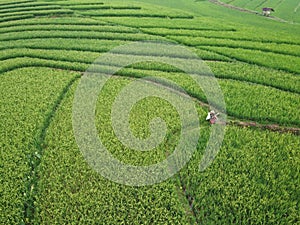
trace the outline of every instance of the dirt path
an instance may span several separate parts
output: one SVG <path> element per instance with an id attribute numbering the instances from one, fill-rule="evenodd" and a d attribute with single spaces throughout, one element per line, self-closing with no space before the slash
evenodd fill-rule
<path id="1" fill-rule="evenodd" d="M 293 134 L 299 136 L 300 134 L 300 128 L 298 127 L 288 127 L 276 124 L 260 124 L 254 121 L 241 121 L 240 119 L 231 117 L 227 118 L 226 125 L 237 126 L 241 127 L 256 128 L 263 130 L 268 130 L 274 132 L 284 133 L 288 133 Z M 182 96 L 184 96 L 194 100 L 196 102 L 203 108 L 207 109 L 208 112 L 210 109 L 210 105 L 198 99 L 199 98 L 192 97 L 186 93 L 181 92 L 180 90 L 176 90 L 171 87 L 165 86 L 165 84 L 159 82 L 154 80 L 149 79 L 144 81 L 147 82 L 160 86 L 162 86 Z M 114 77 L 124 77 L 117 74 L 115 74 Z"/>
<path id="2" fill-rule="evenodd" d="M 239 11 L 253 14 L 260 15 L 262 16 L 262 14 L 256 11 L 251 10 L 239 7 L 229 4 L 222 2 L 218 0 L 209 0 L 209 2 L 219 5 L 223 6 L 224 7 Z M 266 17 L 266 18 L 274 20 L 281 22 L 289 22 L 287 21 L 282 19 L 274 16 L 268 16 L 270 17 Z"/>
<path id="3" fill-rule="evenodd" d="M 255 122 L 249 122 L 235 121 L 231 121 L 227 123 L 229 124 L 242 127 L 250 127 L 257 128 L 265 130 L 273 131 L 274 132 L 285 133 L 289 133 L 300 136 L 300 128 L 290 127 L 286 127 L 280 126 L 276 124 L 258 124 Z"/>

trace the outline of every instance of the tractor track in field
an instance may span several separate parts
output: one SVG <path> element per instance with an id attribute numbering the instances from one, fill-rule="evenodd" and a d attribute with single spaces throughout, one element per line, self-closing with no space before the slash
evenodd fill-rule
<path id="1" fill-rule="evenodd" d="M 48 114 L 45 119 L 42 127 L 39 133 L 35 139 L 34 144 L 36 151 L 30 155 L 30 169 L 28 177 L 27 185 L 25 193 L 27 197 L 24 203 L 23 210 L 24 208 L 24 213 L 23 217 L 26 225 L 34 224 L 34 219 L 36 210 L 35 205 L 37 189 L 39 178 L 39 173 L 38 169 L 42 159 L 44 150 L 44 144 L 46 136 L 46 133 L 52 121 L 56 114 L 57 110 L 60 106 L 66 95 L 70 89 L 79 78 L 80 80 L 80 76 L 77 76 L 70 80 L 70 81 L 64 88 L 52 107 L 51 111 Z"/>
<path id="2" fill-rule="evenodd" d="M 250 13 L 251 14 L 262 15 L 258 12 L 253 10 L 248 10 L 250 9 L 243 8 L 229 4 L 222 2 L 218 0 L 209 0 L 209 2 L 228 8 L 242 12 Z M 270 17 L 266 17 L 266 18 L 281 22 L 287 23 L 289 22 L 285 20 L 278 17 L 272 16 L 268 16 Z"/>

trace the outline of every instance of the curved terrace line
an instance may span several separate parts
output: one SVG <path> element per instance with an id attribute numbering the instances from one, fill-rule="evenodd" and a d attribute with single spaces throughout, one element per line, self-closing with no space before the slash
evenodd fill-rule
<path id="1" fill-rule="evenodd" d="M 89 5 L 82 5 L 84 6 L 78 5 L 74 5 L 70 6 L 60 5 L 61 7 L 69 9 L 81 11 L 96 10 L 98 9 L 103 10 L 135 10 L 137 11 L 142 9 L 142 7 L 136 6 L 118 6 L 102 5 L 98 5 L 100 6 L 92 5 L 90 8 Z"/>
<path id="2" fill-rule="evenodd" d="M 33 10 L 50 10 L 63 9 L 58 5 L 42 5 L 40 6 L 34 6 L 18 8 L 16 7 L 17 8 L 5 9 L 0 9 L 0 15 L 2 14 L 18 12 L 25 12 Z"/>
<path id="3" fill-rule="evenodd" d="M 102 29 L 101 27 L 98 27 L 98 29 L 93 29 L 83 28 L 85 29 L 80 28 L 76 29 L 77 28 L 70 28 L 64 27 L 58 28 L 60 27 L 55 28 L 47 27 L 47 25 L 43 27 L 32 28 L 28 28 L 28 29 L 23 26 L 24 27 L 19 29 L 13 30 L 1 30 L 0 28 L 0 33 L 4 34 L 9 33 L 21 33 L 25 31 L 30 31 L 28 32 L 35 31 L 69 31 L 82 32 L 82 31 L 86 32 L 107 33 L 115 33 L 119 34 L 126 33 L 136 34 L 137 33 L 142 34 L 138 32 L 133 30 L 120 30 L 116 29 L 119 27 L 112 28 L 112 26 L 102 26 L 106 28 Z"/>
<path id="4" fill-rule="evenodd" d="M 285 56 L 300 57 L 300 52 L 298 53 L 287 52 L 278 50 L 272 50 L 267 48 L 263 48 L 246 46 L 238 46 L 222 44 L 204 44 L 202 45 L 195 45 L 192 47 L 199 47 L 199 48 L 207 46 L 208 47 L 224 47 L 234 49 L 240 49 L 251 50 L 267 52 L 281 55 Z"/>
<path id="5" fill-rule="evenodd" d="M 1 2 L 0 5 L 12 5 L 21 3 L 34 2 L 36 1 L 33 0 L 24 0 L 22 1 L 5 2 Z"/>
<path id="6" fill-rule="evenodd" d="M 34 15 L 30 14 L 23 14 L 25 15 L 17 16 L 12 16 L 4 17 L 0 18 L 0 23 L 5 22 L 11 22 L 19 20 L 27 19 L 31 19 L 34 18 Z"/>
<path id="7" fill-rule="evenodd" d="M 166 34 L 160 34 L 153 32 L 142 31 L 145 32 L 143 33 L 154 35 L 158 35 L 166 37 L 178 36 L 183 37 L 192 37 L 196 38 L 199 37 L 203 37 L 209 39 L 220 39 L 238 41 L 255 42 L 259 42 L 269 44 L 269 43 L 282 44 L 295 45 L 299 46 L 300 44 L 300 42 L 285 41 L 266 39 L 255 39 L 255 37 L 252 39 L 248 38 L 234 37 L 225 37 L 221 36 L 211 35 L 210 34 L 206 36 L 204 35 L 200 36 L 196 36 L 192 34 L 190 35 L 186 34 L 182 34 L 174 32 L 174 35 Z M 206 30 L 209 31 L 218 31 L 222 32 L 222 30 Z M 201 29 L 200 31 L 202 31 Z M 205 31 L 204 29 L 203 31 Z M 230 32 L 229 30 L 228 32 Z"/>
<path id="8" fill-rule="evenodd" d="M 34 26 L 53 25 L 53 26 L 55 25 L 60 26 L 58 25 L 67 26 L 67 25 L 74 26 L 100 26 L 98 25 L 105 26 L 114 26 L 125 27 L 127 26 L 117 25 L 113 25 L 108 23 L 104 21 L 94 22 L 88 21 L 90 22 L 68 21 L 70 22 L 54 21 L 50 20 L 41 22 L 42 21 L 31 22 L 30 20 L 26 22 L 24 21 L 17 21 L 19 22 L 13 21 L 5 22 L 1 24 L 0 23 L 0 28 L 18 27 L 21 26 Z M 129 26 L 128 29 L 130 29 Z"/>
<path id="9" fill-rule="evenodd" d="M 78 63 L 84 64 L 88 65 L 94 61 L 94 59 L 87 61 L 89 60 L 80 59 L 76 59 L 58 58 L 54 56 L 48 56 L 45 54 L 37 52 L 37 54 L 29 53 L 25 53 L 21 50 L 20 53 L 14 53 L 14 55 L 9 55 L 1 58 L 1 60 L 5 60 L 23 58 L 25 57 L 33 59 L 51 60 L 59 62 Z M 246 78 L 240 77 L 221 74 L 215 74 L 215 75 L 218 79 L 227 80 L 233 80 L 242 82 L 246 82 L 252 84 L 259 85 L 276 89 L 280 91 L 288 92 L 298 94 L 300 94 L 300 91 L 294 90 L 284 87 L 276 85 L 265 83 L 267 82 L 254 81 Z M 151 71 L 164 72 L 181 73 L 178 71 L 168 71 L 163 69 L 155 68 L 145 69 L 137 68 L 133 66 L 134 67 L 128 67 L 137 71 Z M 111 66 L 117 66 L 117 64 L 111 64 L 107 65 L 103 64 L 98 64 L 100 65 Z M 33 49 L 36 50 L 41 50 L 50 51 L 52 50 L 44 49 Z M 103 50 L 103 52 L 96 52 L 99 53 L 103 53 L 108 51 Z M 90 51 L 83 51 L 81 52 L 86 52 L 88 53 Z M 64 50 L 68 52 L 70 51 L 68 50 Z M 172 58 L 174 58 L 173 55 Z M 62 49 L 57 49 L 60 50 Z"/>
<path id="10" fill-rule="evenodd" d="M 291 47 L 295 46 L 296 47 L 300 47 L 300 44 L 283 43 L 269 42 L 242 40 L 227 38 L 212 37 L 202 36 L 194 37 L 197 38 L 203 38 L 208 40 L 206 41 L 217 41 L 214 43 L 205 43 L 201 45 L 201 41 L 196 41 L 200 43 L 190 43 L 184 40 L 180 40 L 175 36 L 165 35 L 167 36 L 162 36 L 167 38 L 181 43 L 188 46 L 195 47 L 199 46 L 203 46 L 207 45 L 208 46 L 222 47 L 235 48 L 242 48 L 246 49 L 255 50 L 267 51 L 276 53 L 281 54 L 295 56 L 300 56 L 300 53 L 294 53 L 286 51 L 278 50 L 272 50 L 271 48 L 275 49 L 274 48 L 273 46 L 269 46 L 269 48 L 265 47 L 255 47 L 255 44 L 264 44 L 268 47 L 268 44 L 286 44 L 290 46 Z M 237 42 L 241 42 L 239 43 L 217 43 L 218 40 L 225 40 Z M 252 44 L 254 45 L 252 46 L 245 46 L 245 42 Z M 187 37 L 183 35 L 179 37 Z"/>
<path id="11" fill-rule="evenodd" d="M 227 111 L 228 115 L 233 117 L 236 118 L 244 120 L 254 121 L 259 120 L 257 121 L 262 121 L 264 120 L 269 122 L 268 124 L 274 123 L 278 124 L 282 124 L 283 123 L 279 120 L 277 120 L 269 118 L 259 117 L 260 118 L 252 117 L 242 116 L 234 112 L 230 112 L 232 111 L 229 109 Z M 32 64 L 27 66 L 23 65 L 21 65 L 17 67 L 10 68 L 10 70 L 9 71 L 25 67 L 36 67 L 34 66 L 43 67 L 47 67 L 71 70 L 73 71 L 77 71 L 72 65 L 68 67 L 67 68 L 60 65 L 55 66 L 55 62 L 54 64 L 49 64 L 47 65 L 44 61 L 43 65 L 39 66 L 39 63 Z M 132 78 L 138 78 L 145 77 L 141 75 L 131 74 L 119 72 L 115 76 L 125 77 Z M 206 100 L 201 98 L 198 94 L 193 92 L 187 91 L 191 96 L 199 101 L 204 102 L 202 101 L 206 102 Z M 80 70 L 79 68 L 79 71 L 84 72 L 85 71 L 87 67 L 83 68 Z M 292 125 L 299 126 L 298 122 L 297 124 L 291 123 Z M 237 82 L 244 83 L 244 82 L 237 81 Z M 85 65 L 88 66 L 88 64 Z M 4 71 L 7 72 L 9 72 L 8 71 Z"/>
<path id="12" fill-rule="evenodd" d="M 222 47 L 236 49 L 255 50 L 277 54 L 288 56 L 300 57 L 300 51 L 299 53 L 295 53 L 279 50 L 273 50 L 269 48 L 263 48 L 252 46 L 236 45 L 232 44 L 214 43 L 208 43 L 202 44 L 202 45 L 198 43 L 196 44 L 190 44 L 186 42 L 178 41 L 178 42 L 187 46 L 194 47 L 216 47 Z M 170 38 L 172 40 L 177 40 L 169 37 L 168 37 L 166 38 Z M 213 37 L 212 39 L 214 39 Z"/>
<path id="13" fill-rule="evenodd" d="M 266 68 L 270 68 L 275 70 L 282 71 L 293 74 L 297 76 L 298 72 L 296 71 L 285 68 L 280 68 L 267 65 L 262 63 L 258 63 L 250 60 L 244 59 L 240 57 L 233 56 L 229 54 L 215 50 L 207 49 L 203 46 L 204 47 L 198 47 L 201 49 L 213 52 L 227 57 L 237 61 L 240 62 L 246 63 L 251 65 L 255 65 Z M 273 53 L 276 54 L 278 53 Z M 208 45 L 207 47 L 209 47 Z M 245 50 L 247 50 L 246 48 Z"/>
<path id="14" fill-rule="evenodd" d="M 194 17 L 192 16 L 175 16 L 159 14 L 142 14 L 135 13 L 137 14 L 125 13 L 120 14 L 107 13 L 103 14 L 99 13 L 95 14 L 89 13 L 84 13 L 86 14 L 81 14 L 85 16 L 98 17 L 118 17 L 123 18 L 121 17 L 132 18 L 162 18 L 179 19 L 194 19 Z"/>
<path id="15" fill-rule="evenodd" d="M 52 10 L 48 9 L 50 10 L 44 10 L 34 11 L 36 10 L 30 11 L 26 11 L 26 13 L 24 12 L 6 13 L 2 14 L 1 16 L 5 17 L 16 16 L 32 15 L 37 16 L 43 16 L 48 15 L 46 16 L 60 15 L 64 15 L 69 14 L 67 15 L 74 14 L 74 12 L 70 10 L 66 9 L 62 9 Z"/>
<path id="16" fill-rule="evenodd" d="M 12 9 L 16 8 L 27 7 L 33 7 L 37 6 L 35 7 L 50 5 L 54 5 L 59 6 L 61 5 L 50 3 L 52 2 L 41 2 L 30 1 L 22 3 L 21 3 L 9 5 L 0 5 L 0 10 Z"/>
<path id="17" fill-rule="evenodd" d="M 146 36 L 146 34 L 144 34 L 145 36 L 145 38 L 139 38 L 135 36 L 137 34 L 130 36 L 121 36 L 122 33 L 121 32 L 119 37 L 115 37 L 113 36 L 117 33 L 109 33 L 110 34 L 112 35 L 110 36 L 112 37 L 103 35 L 104 36 L 92 37 L 88 35 L 89 34 L 81 36 L 77 34 L 72 36 L 67 36 L 62 34 L 60 35 L 55 34 L 51 36 L 46 36 L 50 34 L 48 34 L 44 36 L 40 34 L 33 35 L 25 37 L 13 37 L 1 38 L 0 36 L 0 41 L 12 41 L 34 39 L 51 39 L 55 38 L 70 39 L 78 38 L 82 39 L 95 40 L 108 40 L 113 41 L 111 40 L 120 41 L 136 41 L 163 40 L 156 36 Z M 109 34 L 108 33 L 107 31 L 105 34 Z M 100 32 L 100 34 L 104 34 L 103 33 Z M 148 39 L 144 39 L 147 37 L 148 37 Z"/>

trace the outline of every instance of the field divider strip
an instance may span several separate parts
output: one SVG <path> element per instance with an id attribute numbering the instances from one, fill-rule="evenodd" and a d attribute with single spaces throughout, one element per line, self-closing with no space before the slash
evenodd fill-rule
<path id="1" fill-rule="evenodd" d="M 44 144 L 47 130 L 56 114 L 57 109 L 59 108 L 63 100 L 67 93 L 74 84 L 81 76 L 77 76 L 71 80 L 65 87 L 54 104 L 51 110 L 47 115 L 41 128 L 37 133 L 34 141 L 35 151 L 29 158 L 29 164 L 31 168 L 30 174 L 27 176 L 31 178 L 28 181 L 26 193 L 27 199 L 24 204 L 24 220 L 26 224 L 34 224 L 35 208 L 35 203 L 37 191 L 37 187 L 39 176 L 38 168 L 42 160 Z"/>

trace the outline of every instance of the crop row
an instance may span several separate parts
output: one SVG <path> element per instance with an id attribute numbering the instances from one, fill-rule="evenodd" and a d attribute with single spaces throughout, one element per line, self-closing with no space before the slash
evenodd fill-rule
<path id="1" fill-rule="evenodd" d="M 217 71 L 216 76 L 220 78 L 226 78 L 242 80 L 254 82 L 275 87 L 279 87 L 280 89 L 287 90 L 298 91 L 299 81 L 297 78 L 297 76 L 285 74 L 281 72 L 278 72 L 278 76 L 274 78 L 275 71 L 268 71 L 265 69 L 257 68 L 254 72 L 250 70 L 256 67 L 250 66 L 245 70 L 246 65 L 240 65 L 236 66 L 232 72 L 229 69 L 231 64 L 225 63 L 222 70 L 219 63 L 216 63 L 213 71 Z M 71 64 L 72 62 L 82 64 L 80 63 L 88 64 L 92 63 L 99 56 L 99 53 L 95 53 L 78 51 L 64 51 L 64 54 L 60 54 L 63 52 L 59 50 L 25 49 L 14 49 L 10 50 L 6 50 L 2 55 L 3 65 L 3 70 L 5 71 L 13 65 L 10 64 L 8 59 L 12 58 L 25 57 L 58 61 L 58 65 L 60 65 L 59 61 L 64 61 Z M 130 73 L 135 74 L 142 71 L 130 71 L 128 75 L 130 75 Z M 282 79 L 285 79 L 288 78 L 288 82 L 282 83 Z M 78 70 L 79 67 L 74 67 L 73 70 Z M 261 74 L 264 73 L 264 76 L 258 75 L 256 74 Z M 246 118 L 253 118 L 250 116 L 246 116 Z M 234 115 L 238 116 L 239 112 Z M 225 73 L 224 71 L 224 67 L 226 67 Z M 82 67 L 86 69 L 86 66 Z M 158 71 L 154 71 L 155 74 Z M 213 65 L 213 62 L 210 64 Z"/>
<path id="2" fill-rule="evenodd" d="M 216 29 L 224 30 L 224 29 L 228 30 L 233 29 L 233 27 L 220 23 L 216 23 L 204 18 L 199 18 L 195 17 L 194 19 L 174 19 L 154 18 L 148 19 L 150 18 L 121 18 L 114 17 L 110 18 L 102 18 L 103 21 L 111 22 L 117 24 L 133 27 L 142 28 L 152 27 L 178 29 L 184 28 L 185 29 Z"/>
<path id="3" fill-rule="evenodd" d="M 23 0 L 21 1 L 16 1 L 4 2 L 0 2 L 0 6 L 6 6 L 10 5 L 21 4 L 25 3 L 34 2 L 34 0 Z"/>
<path id="4" fill-rule="evenodd" d="M 94 1 L 83 1 L 85 2 L 81 1 L 56 1 L 56 5 L 57 4 L 64 6 L 79 6 L 83 5 L 81 6 L 88 5 L 104 5 L 104 2 Z"/>
<path id="5" fill-rule="evenodd" d="M 142 8 L 138 6 L 122 6 L 104 5 L 98 5 L 92 4 L 94 5 L 75 5 L 64 7 L 66 8 L 74 10 L 85 10 L 83 11 L 90 10 L 141 10 Z"/>
<path id="6" fill-rule="evenodd" d="M 34 40 L 29 43 L 25 41 L 17 41 L 7 44 L 4 42 L 0 49 L 3 49 L 1 55 L 1 60 L 22 57 L 26 57 L 62 61 L 83 63 L 87 64 L 92 63 L 96 58 L 100 56 L 99 54 L 108 51 L 121 43 L 117 42 L 101 41 L 77 40 L 72 41 L 64 40 L 57 40 L 53 39 L 52 41 L 46 42 L 39 40 Z M 277 88 L 298 93 L 299 85 L 299 80 L 297 76 L 291 74 L 270 69 L 262 68 L 257 66 L 240 63 L 227 63 L 209 62 L 209 64 L 212 68 L 216 76 L 220 78 L 235 79 L 252 82 Z M 205 51 L 203 52 L 196 52 L 203 60 L 226 60 L 226 59 Z M 151 67 L 147 70 L 159 70 L 168 72 L 170 70 L 159 67 Z M 132 54 L 143 54 L 136 52 L 129 52 Z M 146 53 L 151 55 L 151 51 Z M 88 48 L 83 47 L 88 45 Z M 76 46 L 82 46 L 79 48 Z"/>
<path id="7" fill-rule="evenodd" d="M 12 16 L 4 17 L 0 18 L 0 23 L 4 22 L 8 22 L 9 20 L 9 22 L 14 21 L 27 19 L 32 18 L 35 16 L 33 15 L 28 14 L 24 15 Z"/>
<path id="8" fill-rule="evenodd" d="M 62 15 L 73 14 L 73 11 L 66 9 L 60 9 L 52 10 L 48 9 L 50 10 L 35 10 L 23 12 L 4 13 L 3 12 L 1 16 L 5 17 L 16 16 L 30 15 L 38 16 L 53 15 Z"/>
<path id="9" fill-rule="evenodd" d="M 0 29 L 0 33 L 20 32 L 25 31 L 55 31 L 62 31 L 60 30 L 69 31 L 79 31 L 77 32 L 84 31 L 88 31 L 93 32 L 91 31 L 100 32 L 106 32 L 127 33 L 137 33 L 137 30 L 133 28 L 129 28 L 121 26 L 101 25 L 83 25 L 85 26 L 79 25 L 25 25 L 21 26 L 11 27 L 6 28 L 2 28 Z"/>
<path id="10" fill-rule="evenodd" d="M 57 50 L 73 50 L 78 51 L 99 52 L 104 52 L 108 51 L 114 47 L 127 43 L 125 41 L 111 40 L 84 39 L 75 39 L 77 38 L 72 39 L 66 38 L 68 39 L 59 38 L 61 39 L 51 38 L 47 38 L 47 40 L 39 39 L 33 39 L 29 42 L 26 40 L 4 41 L 0 43 L 0 50 L 6 50 L 18 48 L 39 49 L 52 50 L 50 49 Z"/>
<path id="11" fill-rule="evenodd" d="M 94 60 L 100 56 L 100 53 L 92 52 L 87 52 L 70 50 L 66 51 L 61 50 L 57 50 L 31 49 L 22 48 L 20 49 L 13 49 L 2 51 L 0 51 L 0 60 L 4 60 L 23 57 L 27 57 L 45 59 L 61 61 L 73 62 L 86 63 L 88 64 L 93 62 Z"/>
<path id="12" fill-rule="evenodd" d="M 81 18 L 77 17 L 78 18 L 68 17 L 61 17 L 63 18 L 57 17 L 59 18 L 51 18 L 51 20 L 48 18 L 29 19 L 20 21 L 16 21 L 4 22 L 0 24 L 0 28 L 4 28 L 15 27 L 30 25 L 37 25 L 35 26 L 42 25 L 77 25 L 84 26 L 103 25 L 108 25 L 108 23 L 103 21 L 96 21 L 92 19 L 85 18 Z"/>
<path id="13" fill-rule="evenodd" d="M 125 221 L 130 224 L 138 224 L 142 222 L 152 224 L 161 224 L 165 223 L 178 224 L 189 224 L 193 222 L 186 213 L 186 202 L 182 202 L 178 196 L 180 191 L 175 178 L 156 185 L 138 188 L 117 184 L 104 178 L 93 170 L 84 159 L 75 141 L 72 126 L 73 88 L 63 102 L 48 130 L 44 145 L 47 146 L 39 169 L 40 179 L 38 183 L 38 192 L 36 206 L 35 222 L 48 224 L 75 223 L 110 224 L 118 224 Z M 146 164 L 154 160 L 164 158 L 166 149 L 170 148 L 159 146 L 152 154 L 145 152 L 131 151 L 120 144 L 112 134 L 110 119 L 110 108 L 116 96 L 124 85 L 128 84 L 129 80 L 124 78 L 110 80 L 105 86 L 99 97 L 97 108 L 96 122 L 100 138 L 108 149 L 116 158 L 121 157 L 121 161 Z M 144 120 L 149 121 L 153 115 L 158 115 L 164 119 L 169 126 L 173 129 L 176 113 L 172 112 L 169 105 L 153 99 L 149 102 L 145 101 L 135 108 L 132 114 L 135 122 Z M 145 115 L 143 105 L 149 105 L 153 106 L 150 113 Z M 143 128 L 143 124 L 133 124 L 133 132 Z M 175 144 L 167 142 L 171 147 Z"/>
<path id="14" fill-rule="evenodd" d="M 207 62 L 211 70 L 212 70 L 216 77 L 220 78 L 235 79 L 243 81 L 246 81 L 276 88 L 287 91 L 294 92 L 300 94 L 299 85 L 300 87 L 300 77 L 293 74 L 268 68 L 258 66 L 245 63 L 237 62 L 229 62 L 231 63 L 223 62 Z"/>
<path id="15" fill-rule="evenodd" d="M 212 38 L 219 38 L 230 39 L 240 41 L 253 41 L 267 43 L 287 44 L 298 45 L 300 44 L 298 40 L 297 36 L 291 34 L 287 35 L 286 33 L 280 32 L 275 33 L 267 30 L 256 27 L 255 29 L 249 28 L 245 28 L 241 26 L 237 26 L 233 27 L 227 25 L 225 26 L 222 22 L 218 23 L 211 21 L 209 21 L 204 18 L 195 18 L 189 21 L 180 20 L 176 20 L 176 23 L 170 23 L 173 21 L 161 20 L 151 20 L 147 19 L 135 20 L 134 19 L 128 20 L 127 19 L 123 20 L 116 18 L 105 19 L 105 20 L 129 26 L 138 27 L 142 28 L 142 32 L 143 31 L 150 34 L 167 35 L 171 35 L 175 36 L 180 35 L 191 36 L 196 37 L 200 35 L 205 37 Z M 208 30 L 203 33 L 201 30 L 206 30 L 204 29 Z M 227 32 L 229 31 L 235 31 L 233 32 Z M 207 31 L 211 30 L 211 32 Z"/>
<path id="16" fill-rule="evenodd" d="M 82 15 L 94 17 L 124 17 L 129 18 L 133 17 L 142 18 L 161 18 L 180 19 L 193 19 L 193 16 L 183 15 L 170 15 L 155 13 L 147 13 L 149 14 L 143 13 L 138 13 L 127 11 L 129 12 L 123 12 L 126 10 L 124 10 L 117 12 L 115 10 L 111 12 L 87 12 L 81 13 Z"/>
<path id="17" fill-rule="evenodd" d="M 229 29 L 231 28 L 225 29 L 215 29 L 214 27 L 206 28 L 188 28 L 182 27 L 178 28 L 162 27 L 148 27 L 139 29 L 145 33 L 154 34 L 152 35 L 171 36 L 179 36 L 206 37 L 214 37 L 220 34 L 220 36 L 227 34 L 235 33 L 237 31 L 234 29 Z"/>
<path id="18" fill-rule="evenodd" d="M 280 90 L 300 94 L 299 87 L 300 77 L 293 74 L 282 71 L 277 70 L 239 62 L 233 62 L 211 61 L 207 61 L 206 63 L 210 68 L 212 72 L 217 78 L 222 79 L 227 79 L 231 80 L 244 81 L 249 83 L 258 84 Z M 157 72 L 176 73 L 181 73 L 182 71 L 170 65 L 163 64 L 151 62 L 144 62 L 142 63 L 135 64 L 129 67 L 131 68 L 141 70 L 148 70 Z M 112 66 L 119 66 L 115 62 Z M 132 71 L 133 74 L 136 73 Z"/>
<path id="19" fill-rule="evenodd" d="M 182 36 L 177 38 L 187 41 L 190 39 L 192 45 L 196 42 L 198 37 L 212 38 L 230 40 L 234 41 L 255 42 L 267 44 L 271 43 L 282 44 L 300 45 L 300 42 L 296 40 L 292 37 L 285 35 L 274 35 L 270 36 L 262 35 L 258 35 L 252 36 L 252 34 L 249 34 L 249 31 L 245 31 L 234 29 L 223 29 L 225 30 L 210 28 L 206 30 L 204 29 L 200 30 L 194 29 L 174 29 L 170 28 L 152 27 L 142 28 L 141 30 L 146 33 L 158 35 L 169 36 L 175 36 L 173 37 Z"/>
<path id="20" fill-rule="evenodd" d="M 28 187 L 32 174 L 31 171 L 32 161 L 35 157 L 39 157 L 36 147 L 35 142 L 39 132 L 43 125 L 46 116 L 51 113 L 52 104 L 56 101 L 62 90 L 65 86 L 75 74 L 71 72 L 61 71 L 43 68 L 25 68 L 13 71 L 1 75 L 1 106 L 0 110 L 1 120 L 0 126 L 1 142 L 0 170 L 1 174 L 0 183 L 0 191 L 1 195 L 0 202 L 0 224 L 19 224 L 24 223 L 24 206 L 31 187 Z"/>
<path id="21" fill-rule="evenodd" d="M 1 67 L 0 74 L 3 73 L 17 69 L 21 68 L 30 67 L 45 67 L 54 68 L 73 71 L 78 71 L 85 72 L 89 65 L 87 64 L 81 63 L 77 63 L 64 61 L 50 60 L 26 57 L 20 57 L 22 58 L 17 58 L 9 59 L 1 61 Z"/>
<path id="22" fill-rule="evenodd" d="M 234 127 L 227 127 L 225 139 L 219 152 L 211 166 L 203 172 L 199 172 L 199 165 L 206 147 L 205 142 L 201 142 L 199 148 L 192 161 L 188 164 L 187 168 L 181 171 L 180 175 L 186 185 L 186 191 L 193 199 L 193 207 L 197 220 L 204 224 L 212 224 L 216 223 L 225 224 L 241 223 L 242 224 L 269 224 L 278 223 L 295 224 L 300 218 L 298 204 L 299 195 L 298 186 L 300 185 L 299 174 L 299 162 L 300 156 L 297 150 L 300 143 L 299 137 L 293 135 L 274 133 L 266 131 L 253 130 Z M 208 139 L 208 131 L 203 130 L 202 135 L 202 139 Z"/>
<path id="23" fill-rule="evenodd" d="M 130 33 L 122 34 L 124 33 L 102 32 L 97 32 L 79 31 L 81 32 L 75 31 L 55 31 L 57 32 L 49 31 L 29 31 L 25 32 L 13 32 L 6 34 L 2 34 L 0 38 L 1 41 L 23 40 L 27 39 L 42 38 L 46 39 L 51 38 L 70 38 L 74 39 L 75 38 L 80 39 L 84 38 L 85 39 L 94 39 L 115 40 L 128 41 L 151 40 L 164 40 L 164 38 L 157 36 L 153 36 L 145 34 L 139 33 Z"/>
<path id="24" fill-rule="evenodd" d="M 61 7 L 57 5 L 41 5 L 43 6 L 39 6 L 25 7 L 23 6 L 19 8 L 4 9 L 0 9 L 0 14 L 10 13 L 15 12 L 26 12 L 36 10 L 41 10 L 39 11 L 46 10 L 54 10 L 61 9 Z"/>
<path id="25" fill-rule="evenodd" d="M 228 114 L 235 117 L 244 118 L 250 120 L 254 120 L 263 123 L 278 123 L 284 125 L 293 125 L 300 126 L 300 115 L 299 110 L 296 109 L 299 107 L 299 94 L 292 93 L 286 92 L 271 88 L 259 85 L 254 85 L 250 83 L 245 83 L 237 81 L 223 80 L 219 80 L 219 83 L 222 89 L 225 99 Z M 280 105 L 277 103 L 280 102 Z"/>
<path id="26" fill-rule="evenodd" d="M 51 59 L 61 61 L 75 62 L 92 63 L 96 58 L 100 56 L 99 53 L 107 52 L 117 45 L 116 43 L 111 43 L 107 42 L 107 46 L 100 45 L 92 46 L 86 46 L 77 47 L 76 44 L 81 43 L 87 43 L 85 42 L 77 42 L 67 46 L 61 46 L 61 42 L 59 45 L 55 42 L 48 46 L 40 45 L 39 43 L 35 45 L 31 44 L 23 43 L 25 44 L 18 43 L 14 45 L 10 46 L 3 46 L 3 49 L 0 44 L 0 53 L 1 51 L 0 59 L 2 60 L 14 58 L 19 57 L 27 57 L 47 59 Z M 228 61 L 229 60 L 225 57 L 220 56 L 204 50 L 202 51 L 197 51 L 198 56 L 203 60 L 209 60 Z M 184 58 L 184 55 L 170 55 L 170 57 L 177 57 Z M 135 52 L 137 53 L 132 52 L 131 54 L 140 55 L 144 55 L 141 53 Z M 155 56 L 149 52 L 148 51 L 148 55 Z"/>
<path id="27" fill-rule="evenodd" d="M 34 7 L 47 6 L 52 5 L 51 3 L 47 2 L 39 2 L 30 1 L 22 3 L 21 3 L 9 5 L 7 5 L 1 6 L 0 4 L 0 8 L 1 12 L 3 10 L 7 10 L 17 8 L 17 9 L 20 8 L 25 7 L 23 8 L 30 7 Z"/>
<path id="28" fill-rule="evenodd" d="M 83 72 L 87 69 L 89 64 L 98 56 L 100 51 L 105 51 L 105 49 L 99 49 L 99 51 L 94 53 L 88 52 L 83 52 L 73 51 L 65 52 L 64 54 L 57 54 L 58 51 L 61 53 L 63 50 L 48 50 L 36 49 L 31 50 L 27 49 L 25 50 L 29 53 L 25 54 L 22 52 L 15 51 L 14 55 L 9 55 L 2 59 L 1 63 L 1 68 L 0 73 L 1 73 L 13 70 L 17 68 L 36 66 L 37 67 L 41 66 L 57 68 L 69 70 L 81 71 Z M 160 68 L 158 70 L 169 71 L 164 67 Z M 116 66 L 119 64 L 114 65 L 114 63 L 106 66 Z M 138 65 L 137 69 L 141 69 Z M 152 66 L 148 67 L 152 69 Z M 134 65 L 133 68 L 136 68 Z"/>
<path id="29" fill-rule="evenodd" d="M 98 6 L 96 5 L 83 5 L 67 6 L 63 6 L 52 4 L 40 2 L 40 3 L 21 4 L 19 5 L 12 5 L 4 7 L 0 7 L 0 13 L 16 12 L 25 11 L 35 10 L 50 9 L 61 9 L 62 7 L 67 9 L 78 10 L 115 10 L 113 9 L 120 10 L 140 10 L 141 8 L 142 7 L 132 6 L 114 6 L 99 4 Z"/>
<path id="30" fill-rule="evenodd" d="M 182 11 L 174 9 L 170 10 L 169 8 L 160 7 L 153 5 L 147 5 L 135 3 L 134 5 L 130 5 L 122 4 L 118 3 L 117 5 L 110 5 L 96 6 L 94 9 L 94 5 L 75 6 L 75 5 L 70 8 L 77 11 L 75 12 L 82 14 L 82 15 L 108 17 L 110 16 L 115 17 L 145 17 L 174 18 L 181 18 L 192 19 L 194 18 L 192 14 Z"/>
<path id="31" fill-rule="evenodd" d="M 172 40 L 175 40 L 186 45 L 193 46 L 210 46 L 223 47 L 238 48 L 254 50 L 260 50 L 266 52 L 271 52 L 281 54 L 283 55 L 300 56 L 300 45 L 283 44 L 273 43 L 267 43 L 252 41 L 243 41 L 221 38 L 221 39 L 213 37 L 209 37 L 209 34 L 205 34 L 202 36 L 195 37 L 179 36 L 181 37 L 175 36 L 168 36 L 166 37 Z"/>
<path id="32" fill-rule="evenodd" d="M 300 58 L 292 56 L 273 53 L 269 52 L 265 52 L 257 50 L 252 50 L 236 48 L 220 47 L 204 46 L 200 48 L 203 49 L 215 52 L 246 63 L 254 64 L 271 68 L 281 70 L 292 73 L 300 73 Z"/>

